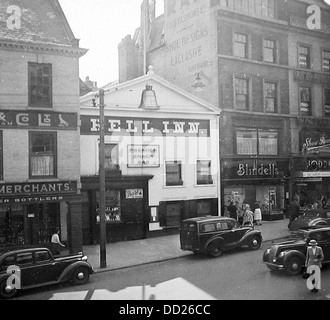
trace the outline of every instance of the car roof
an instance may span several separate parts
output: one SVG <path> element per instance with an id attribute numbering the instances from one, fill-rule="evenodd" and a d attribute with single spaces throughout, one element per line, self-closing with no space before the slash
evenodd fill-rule
<path id="1" fill-rule="evenodd" d="M 45 250 L 49 251 L 49 249 L 47 248 L 39 247 L 41 248 L 36 248 L 22 249 L 10 251 L 8 251 L 1 253 L 0 251 L 0 259 L 2 259 L 8 256 L 15 255 L 19 253 L 26 253 L 40 251 Z"/>
<path id="2" fill-rule="evenodd" d="M 234 219 L 225 217 L 215 216 L 206 216 L 204 217 L 200 217 L 192 218 L 184 220 L 182 221 L 185 222 L 194 222 L 198 223 L 205 222 L 210 222 L 227 221 L 237 221 Z"/>

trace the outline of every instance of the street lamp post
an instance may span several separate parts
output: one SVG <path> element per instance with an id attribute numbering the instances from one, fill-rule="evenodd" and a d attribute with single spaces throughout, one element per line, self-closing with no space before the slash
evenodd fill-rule
<path id="1" fill-rule="evenodd" d="M 106 268 L 107 264 L 106 259 L 106 229 L 105 206 L 105 133 L 104 110 L 104 90 L 100 88 L 99 95 L 99 99 L 100 117 L 99 121 L 100 127 L 100 140 L 99 161 L 100 195 L 100 201 L 99 205 L 100 215 L 100 268 Z M 93 106 L 96 106 L 95 101 Z"/>

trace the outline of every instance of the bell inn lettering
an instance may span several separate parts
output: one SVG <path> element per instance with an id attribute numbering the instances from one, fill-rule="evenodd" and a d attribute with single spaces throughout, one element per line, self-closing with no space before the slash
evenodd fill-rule
<path id="1" fill-rule="evenodd" d="M 176 119 L 172 120 L 150 119 L 133 119 L 125 118 L 105 117 L 105 134 L 110 135 L 114 134 L 121 135 L 130 135 L 143 136 L 147 135 L 152 136 L 173 136 L 210 137 L 210 125 L 208 120 L 194 120 Z M 81 133 L 86 135 L 95 134 L 99 134 L 100 128 L 99 118 L 90 116 L 81 116 Z"/>

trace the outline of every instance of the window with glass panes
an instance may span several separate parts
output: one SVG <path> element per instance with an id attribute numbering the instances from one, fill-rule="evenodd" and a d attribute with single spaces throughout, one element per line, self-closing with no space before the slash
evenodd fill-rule
<path id="1" fill-rule="evenodd" d="M 309 47 L 300 45 L 298 48 L 298 67 L 306 69 L 310 69 L 311 64 L 310 49 Z"/>
<path id="2" fill-rule="evenodd" d="M 166 186 L 181 186 L 183 185 L 182 172 L 182 163 L 179 161 L 170 161 L 166 162 Z"/>
<path id="3" fill-rule="evenodd" d="M 237 155 L 253 155 L 274 156 L 278 155 L 278 130 L 257 129 L 241 128 L 236 130 L 236 141 Z"/>
<path id="4" fill-rule="evenodd" d="M 268 113 L 276 113 L 278 109 L 277 102 L 277 84 L 273 82 L 265 82 L 265 112 Z"/>
<path id="5" fill-rule="evenodd" d="M 276 54 L 275 47 L 275 41 L 271 40 L 264 39 L 264 61 L 266 62 L 275 63 L 276 61 L 276 57 L 275 52 Z"/>
<path id="6" fill-rule="evenodd" d="M 324 109 L 325 115 L 326 117 L 330 117 L 330 88 L 325 88 L 324 91 Z"/>
<path id="7" fill-rule="evenodd" d="M 197 163 L 197 185 L 202 185 L 213 184 L 213 182 L 211 170 L 211 161 L 207 160 L 198 160 Z"/>
<path id="8" fill-rule="evenodd" d="M 323 51 L 323 71 L 326 72 L 330 72 L 330 51 Z"/>
<path id="9" fill-rule="evenodd" d="M 105 144 L 105 170 L 108 171 L 113 171 L 119 169 L 118 166 L 118 145 L 114 144 Z"/>
<path id="10" fill-rule="evenodd" d="M 48 108 L 52 107 L 52 65 L 48 64 L 28 63 L 28 71 L 29 103 L 29 107 L 37 107 Z"/>
<path id="11" fill-rule="evenodd" d="M 56 177 L 56 154 L 57 150 L 56 146 L 57 142 L 56 133 L 30 132 L 30 178 L 51 177 Z"/>
<path id="12" fill-rule="evenodd" d="M 235 108 L 238 110 L 248 110 L 249 108 L 249 80 L 244 78 L 235 77 L 234 81 L 235 87 Z"/>
<path id="13" fill-rule="evenodd" d="M 306 116 L 311 116 L 312 114 L 312 102 L 311 91 L 311 87 L 300 86 L 300 114 Z"/>
<path id="14" fill-rule="evenodd" d="M 248 14 L 260 17 L 269 18 L 274 18 L 275 16 L 275 0 L 220 0 L 220 6 L 228 8 Z"/>
<path id="15" fill-rule="evenodd" d="M 238 33 L 234 33 L 234 56 L 236 57 L 247 58 L 247 38 L 248 40 L 247 35 Z"/>

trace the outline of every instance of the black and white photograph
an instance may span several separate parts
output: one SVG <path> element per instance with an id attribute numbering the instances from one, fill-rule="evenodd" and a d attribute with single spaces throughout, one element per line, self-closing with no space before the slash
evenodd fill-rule
<path id="1" fill-rule="evenodd" d="M 2 308 L 11 301 L 109 301 L 110 315 L 117 319 L 133 316 L 144 318 L 171 316 L 219 316 L 225 306 L 217 301 L 330 301 L 330 0 L 0 0 L 0 298 Z"/>

